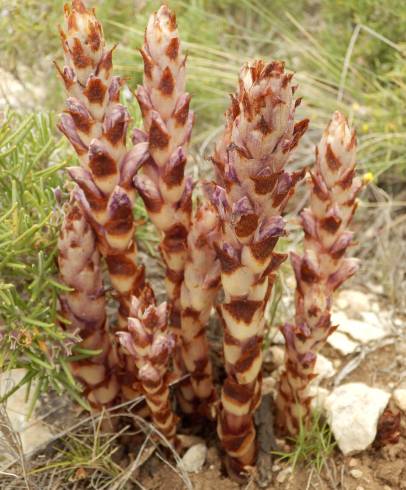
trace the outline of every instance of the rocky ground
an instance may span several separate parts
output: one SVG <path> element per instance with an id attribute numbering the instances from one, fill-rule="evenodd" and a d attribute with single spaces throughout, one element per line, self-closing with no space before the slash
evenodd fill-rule
<path id="1" fill-rule="evenodd" d="M 293 472 L 289 463 L 278 461 L 275 456 L 272 462 L 261 460 L 260 473 L 269 473 L 259 488 L 254 478 L 245 488 L 305 489 L 394 490 L 406 488 L 406 346 L 405 318 L 395 314 L 386 307 L 384 298 L 378 290 L 343 290 L 337 299 L 334 318 L 340 326 L 317 362 L 318 377 L 313 381 L 314 404 L 322 411 L 329 422 L 337 444 L 320 473 L 310 464 L 299 464 Z M 207 430 L 208 437 L 186 436 L 185 443 L 190 447 L 179 463 L 164 464 L 150 445 L 144 444 L 142 461 L 133 475 L 144 489 L 170 489 L 192 488 L 198 490 L 221 488 L 225 490 L 240 488 L 222 474 L 222 456 L 217 447 L 214 428 Z M 40 454 L 47 458 L 52 458 L 51 445 L 60 439 L 56 434 L 77 423 L 77 413 L 71 407 L 67 410 L 66 401 L 57 397 L 36 410 L 34 418 L 27 422 L 24 415 L 27 410 L 23 392 L 19 389 L 8 403 L 7 411 L 14 429 L 19 432 L 25 454 L 36 454 L 34 466 L 38 464 Z M 266 357 L 264 391 L 273 397 L 283 361 L 282 338 L 276 334 Z M 87 469 L 84 475 L 78 472 L 77 483 L 59 488 L 94 488 L 87 485 L 91 470 Z M 18 382 L 22 373 L 18 371 L 11 374 L 4 374 L 0 380 L 0 390 L 4 391 L 7 384 Z M 129 454 L 121 462 L 123 466 L 134 461 L 135 455 Z M 8 461 L 3 455 L 3 471 L 10 471 Z M 396 438 L 396 427 L 400 415 L 400 437 Z M 277 440 L 283 449 L 285 441 Z"/>

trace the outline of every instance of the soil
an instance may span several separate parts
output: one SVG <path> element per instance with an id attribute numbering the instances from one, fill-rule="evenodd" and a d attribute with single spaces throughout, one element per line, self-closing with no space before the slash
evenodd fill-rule
<path id="1" fill-rule="evenodd" d="M 335 450 L 320 473 L 310 467 L 300 466 L 290 475 L 287 463 L 274 462 L 272 469 L 273 477 L 271 483 L 262 488 L 292 490 L 324 489 L 367 490 L 399 490 L 406 489 L 406 416 L 401 414 L 401 435 L 398 443 L 388 445 L 380 449 L 372 448 L 357 455 L 345 457 L 337 450 Z M 372 386 L 386 389 L 399 385 L 399 374 L 406 371 L 406 340 L 377 350 L 369 355 L 344 381 L 349 382 L 363 382 Z M 204 469 L 197 474 L 189 475 L 194 490 L 237 490 L 241 488 L 260 489 L 254 480 L 242 487 L 225 476 L 222 471 L 222 457 L 216 445 L 208 448 L 208 456 Z M 186 488 L 176 473 L 166 465 L 151 462 L 145 465 L 139 477 L 140 482 L 147 490 L 180 490 Z M 286 473 L 286 480 L 281 481 Z"/>
<path id="2" fill-rule="evenodd" d="M 293 471 L 286 462 L 261 458 L 257 470 L 248 483 L 242 486 L 230 480 L 223 472 L 222 464 L 223 456 L 218 447 L 214 424 L 202 424 L 195 420 L 186 422 L 180 432 L 201 436 L 201 441 L 208 445 L 207 457 L 203 469 L 196 474 L 187 475 L 192 486 L 186 486 L 171 456 L 159 458 L 156 451 L 150 451 L 147 446 L 141 456 L 142 464 L 132 476 L 141 486 L 129 483 L 122 489 L 142 488 L 149 490 L 180 490 L 186 488 L 197 490 L 279 489 L 290 490 L 330 489 L 337 490 L 406 490 L 406 413 L 401 413 L 400 439 L 394 444 L 388 444 L 380 448 L 374 447 L 355 455 L 345 457 L 335 448 L 320 473 L 309 463 L 298 465 Z M 385 339 L 374 348 L 368 348 L 364 357 L 358 353 L 343 357 L 330 347 L 326 347 L 322 353 L 333 362 L 339 376 L 341 371 L 350 361 L 359 356 L 360 362 L 357 367 L 340 382 L 362 382 L 372 386 L 390 391 L 398 387 L 406 388 L 406 345 L 405 318 L 400 317 L 391 336 Z M 37 412 L 53 429 L 53 434 L 69 431 L 69 427 L 74 427 L 86 415 L 65 398 L 57 397 L 51 393 L 44 396 L 42 406 L 46 408 L 46 413 Z M 44 451 L 35 455 L 31 460 L 34 467 L 42 466 L 44 461 L 52 462 L 56 455 L 55 449 L 64 447 L 64 439 L 57 435 Z M 140 446 L 133 440 L 132 448 L 125 450 L 123 446 L 119 448 L 120 457 L 116 462 L 122 466 L 124 473 L 130 463 L 138 457 Z M 87 477 L 71 486 L 70 480 L 64 482 L 60 488 L 67 489 L 98 488 L 90 485 L 89 478 L 93 470 L 87 468 Z M 217 327 L 214 321 L 211 329 L 216 341 L 211 344 L 221 357 L 221 344 Z M 259 429 L 272 427 L 272 420 L 268 415 L 273 413 L 271 409 L 265 411 Z M 265 364 L 266 375 L 278 372 L 271 360 Z M 219 383 L 224 375 L 220 364 L 216 370 Z M 330 390 L 333 386 L 335 377 L 322 384 Z M 394 413 L 399 413 L 392 400 L 389 406 Z M 263 474 L 270 476 L 265 484 L 259 485 L 264 481 Z M 141 433 L 141 444 L 146 437 Z M 90 424 L 85 430 L 92 432 Z M 272 401 L 266 400 L 269 407 Z M 55 409 L 47 412 L 51 406 Z M 279 445 L 285 441 L 278 440 Z M 48 479 L 45 474 L 43 482 Z"/>
<path id="3" fill-rule="evenodd" d="M 361 453 L 351 456 L 344 456 L 336 448 L 319 474 L 313 466 L 303 464 L 296 467 L 294 471 L 284 462 L 274 461 L 271 470 L 271 481 L 265 486 L 259 486 L 255 480 L 255 475 L 246 485 L 240 486 L 225 476 L 222 467 L 222 455 L 216 444 L 214 433 L 212 444 L 208 448 L 208 454 L 205 466 L 199 473 L 189 475 L 194 490 L 215 490 L 260 489 L 308 490 L 312 489 L 325 490 L 399 490 L 406 489 L 406 414 L 401 412 L 401 434 L 398 442 L 379 448 L 371 448 Z M 404 331 L 399 326 L 399 332 L 395 332 L 394 336 L 367 354 L 355 370 L 345 377 L 341 382 L 362 382 L 368 385 L 387 390 L 392 390 L 400 386 L 406 387 L 406 340 Z M 149 490 L 180 490 L 186 488 L 179 475 L 166 465 L 154 463 L 154 457 L 143 466 L 138 478 L 143 487 Z M 342 356 L 329 346 L 321 352 L 332 361 L 337 368 L 337 372 L 355 356 Z M 391 400 L 389 407 L 396 413 L 400 412 Z M 324 385 L 331 388 L 334 379 Z"/>

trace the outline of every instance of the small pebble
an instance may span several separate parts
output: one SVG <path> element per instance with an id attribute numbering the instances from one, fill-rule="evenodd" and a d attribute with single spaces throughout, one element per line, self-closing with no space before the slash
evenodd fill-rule
<path id="1" fill-rule="evenodd" d="M 406 389 L 399 388 L 394 391 L 393 396 L 395 401 L 397 405 L 401 410 L 406 412 Z"/>
<path id="2" fill-rule="evenodd" d="M 350 471 L 351 476 L 356 479 L 360 479 L 363 475 L 363 473 L 362 471 L 357 469 L 354 469 Z"/>
<path id="3" fill-rule="evenodd" d="M 390 486 L 386 485 L 384 485 L 383 490 L 392 490 L 392 488 Z"/>
<path id="4" fill-rule="evenodd" d="M 357 485 L 356 490 L 365 490 L 363 486 L 358 486 Z"/>
<path id="5" fill-rule="evenodd" d="M 274 390 L 276 385 L 276 381 L 274 377 L 270 376 L 269 377 L 265 377 L 263 380 L 262 387 L 262 395 L 270 394 Z"/>
<path id="6" fill-rule="evenodd" d="M 274 464 L 272 467 L 272 471 L 275 472 L 279 471 L 281 469 L 280 465 Z"/>
<path id="7" fill-rule="evenodd" d="M 355 458 L 351 458 L 349 461 L 349 465 L 350 467 L 354 467 L 358 465 L 359 461 Z"/>
<path id="8" fill-rule="evenodd" d="M 200 443 L 193 446 L 188 449 L 182 458 L 183 466 L 186 471 L 190 473 L 195 473 L 199 472 L 202 468 L 205 462 L 207 454 L 207 448 L 205 444 Z"/>
<path id="9" fill-rule="evenodd" d="M 282 365 L 284 362 L 285 353 L 284 349 L 278 346 L 275 345 L 270 347 L 270 351 L 272 355 L 272 359 L 274 363 L 278 366 Z"/>
<path id="10" fill-rule="evenodd" d="M 287 480 L 288 476 L 292 473 L 292 469 L 293 468 L 289 467 L 283 470 L 278 474 L 276 479 L 278 483 L 283 483 Z"/>

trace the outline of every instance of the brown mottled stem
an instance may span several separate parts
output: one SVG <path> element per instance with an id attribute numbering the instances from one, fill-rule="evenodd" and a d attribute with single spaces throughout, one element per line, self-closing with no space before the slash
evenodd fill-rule
<path id="1" fill-rule="evenodd" d="M 356 136 L 343 115 L 336 111 L 324 132 L 316 151 L 316 163 L 311 173 L 310 188 L 310 208 L 304 210 L 301 215 L 301 220 L 304 231 L 304 256 L 292 254 L 291 259 L 297 283 L 296 296 L 296 316 L 294 325 L 286 324 L 282 330 L 286 340 L 286 353 L 285 370 L 281 377 L 277 402 L 278 412 L 277 424 L 292 435 L 297 435 L 301 423 L 308 424 L 311 416 L 310 406 L 311 398 L 308 392 L 310 382 L 315 376 L 314 367 L 319 350 L 324 346 L 328 337 L 337 328 L 331 324 L 330 315 L 334 291 L 357 270 L 357 259 L 345 257 L 346 250 L 351 245 L 353 235 L 349 227 L 357 206 L 356 198 L 362 186 L 360 179 L 355 176 Z"/>
<path id="2" fill-rule="evenodd" d="M 79 157 L 81 167 L 71 167 L 68 172 L 78 185 L 76 197 L 81 203 L 97 235 L 97 245 L 107 264 L 112 285 L 116 292 L 119 303 L 119 322 L 122 327 L 126 325 L 131 294 L 139 294 L 144 284 L 144 270 L 136 264 L 136 245 L 134 239 L 135 224 L 132 211 L 135 194 L 132 180 L 138 168 L 148 155 L 147 142 L 140 142 L 129 152 L 126 148 L 127 127 L 130 119 L 127 109 L 119 103 L 119 95 L 122 84 L 120 78 L 112 75 L 113 66 L 112 59 L 113 49 L 106 50 L 101 24 L 96 18 L 93 10 L 87 9 L 81 0 L 73 0 L 71 8 L 65 4 L 66 31 L 60 30 L 66 65 L 62 70 L 57 66 L 67 92 L 66 109 L 60 120 L 58 127 L 71 143 Z"/>
<path id="3" fill-rule="evenodd" d="M 293 96 L 295 88 L 292 84 L 292 75 L 285 72 L 283 63 L 257 61 L 252 64 L 244 66 L 240 74 L 238 93 L 232 97 L 231 107 L 226 115 L 226 129 L 218 144 L 213 159 L 216 167 L 217 183 L 208 184 L 206 188 L 210 199 L 217 209 L 222 227 L 217 249 L 221 265 L 221 280 L 226 299 L 219 309 L 224 325 L 224 353 L 227 377 L 223 385 L 217 433 L 227 454 L 226 465 L 231 476 L 241 480 L 256 460 L 256 433 L 253 421 L 253 413 L 260 403 L 261 391 L 262 346 L 264 326 L 264 312 L 275 277 L 275 272 L 285 256 L 274 252 L 274 248 L 280 236 L 285 234 L 283 221 L 281 214 L 303 172 L 291 173 L 285 170 L 288 159 L 307 127 L 308 121 L 294 122 L 295 109 L 298 103 Z"/>
<path id="4" fill-rule="evenodd" d="M 79 335 L 82 340 L 79 345 L 83 348 L 102 351 L 98 355 L 83 360 L 70 362 L 71 371 L 84 387 L 84 393 L 94 410 L 98 410 L 112 406 L 117 400 L 120 386 L 117 378 L 117 372 L 120 364 L 114 339 L 110 334 L 107 326 L 105 296 L 102 281 L 102 272 L 100 266 L 100 257 L 96 245 L 96 236 L 87 221 L 80 205 L 73 198 L 67 207 L 58 242 L 58 262 L 61 280 L 66 285 L 74 290 L 60 296 L 61 313 L 70 323 L 64 328 Z"/>
<path id="5" fill-rule="evenodd" d="M 166 438 L 176 446 L 177 445 L 176 432 L 177 417 L 172 410 L 169 393 L 169 374 L 168 370 L 170 354 L 174 346 L 174 337 L 168 332 L 167 323 L 167 304 L 163 303 L 157 307 L 151 288 L 145 287 L 142 294 L 139 298 L 133 297 L 131 305 L 127 332 L 117 332 L 120 342 L 136 365 L 140 382 L 155 426 Z"/>
<path id="6" fill-rule="evenodd" d="M 193 114 L 189 109 L 190 97 L 185 90 L 185 57 L 182 52 L 174 15 L 167 6 L 162 6 L 159 11 L 151 16 L 146 29 L 144 45 L 141 52 L 144 62 L 144 74 L 143 85 L 138 87 L 136 95 L 141 109 L 144 123 L 145 136 L 138 130 L 135 135 L 136 140 L 146 138 L 149 144 L 150 158 L 145 161 L 141 170 L 134 179 L 135 186 L 143 199 L 150 218 L 161 233 L 160 249 L 166 268 L 165 282 L 168 296 L 169 316 L 169 327 L 177 339 L 174 354 L 174 368 L 177 375 L 183 374 L 186 370 L 181 354 L 180 331 L 180 296 L 187 253 L 187 237 L 191 222 L 192 201 L 191 203 L 192 186 L 191 181 L 185 177 L 186 154 L 193 124 Z M 186 381 L 180 386 L 185 406 L 191 382 Z"/>
<path id="7" fill-rule="evenodd" d="M 182 410 L 186 413 L 199 413 L 210 418 L 215 418 L 215 409 L 216 393 L 213 385 L 212 372 L 212 366 L 209 356 L 209 349 L 206 328 L 217 292 L 220 285 L 220 266 L 213 244 L 218 238 L 219 230 L 219 220 L 215 209 L 209 202 L 200 206 L 194 216 L 188 238 L 188 255 L 185 267 L 184 280 L 182 284 L 181 293 L 182 358 L 188 371 L 191 375 L 191 388 L 188 393 L 185 386 L 183 391 L 184 397 L 180 400 Z"/>

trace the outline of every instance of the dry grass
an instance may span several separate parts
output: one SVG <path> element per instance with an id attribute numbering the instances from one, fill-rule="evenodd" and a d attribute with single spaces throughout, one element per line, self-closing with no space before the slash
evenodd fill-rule
<path id="1" fill-rule="evenodd" d="M 23 452 L 19 433 L 13 430 L 4 404 L 0 406 L 0 447 L 7 460 L 0 468 L 1 482 L 0 490 L 10 490 L 25 488 L 32 490 L 77 489 L 111 490 L 144 489 L 138 478 L 141 467 L 152 458 L 157 458 L 169 467 L 186 489 L 192 489 L 192 485 L 178 454 L 166 438 L 151 424 L 135 413 L 145 398 L 140 397 L 135 400 L 121 404 L 100 413 L 88 416 L 82 413 L 80 420 L 64 429 L 65 419 L 52 422 L 53 432 L 59 430 L 45 446 L 28 455 L 29 462 Z M 64 406 L 62 411 L 65 416 L 71 407 Z M 48 422 L 46 416 L 42 422 Z"/>

